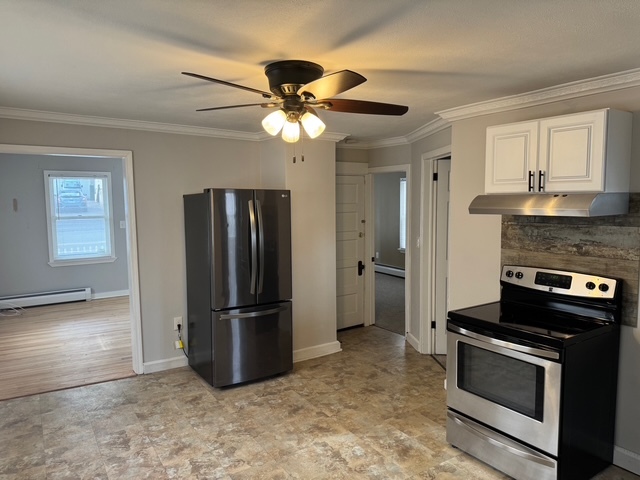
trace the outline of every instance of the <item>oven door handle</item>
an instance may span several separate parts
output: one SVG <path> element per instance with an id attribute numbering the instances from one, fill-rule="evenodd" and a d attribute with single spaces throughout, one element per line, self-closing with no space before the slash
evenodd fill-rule
<path id="1" fill-rule="evenodd" d="M 448 329 L 461 335 L 470 337 L 483 342 L 513 350 L 528 354 L 534 355 L 540 357 L 558 360 L 560 356 L 559 353 L 521 345 L 493 338 L 479 334 L 449 323 L 448 325 Z"/>
<path id="2" fill-rule="evenodd" d="M 555 469 L 556 465 L 552 460 L 504 443 L 478 430 L 465 422 L 452 412 L 448 410 L 447 416 L 458 425 L 462 427 L 472 434 L 498 448 L 505 450 L 510 453 L 536 463 Z"/>

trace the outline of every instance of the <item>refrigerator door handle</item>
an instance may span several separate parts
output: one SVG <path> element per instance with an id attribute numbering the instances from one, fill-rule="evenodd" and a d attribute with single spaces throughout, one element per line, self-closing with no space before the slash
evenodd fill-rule
<path id="1" fill-rule="evenodd" d="M 250 276 L 251 274 L 250 284 L 251 282 L 250 291 L 251 294 L 255 294 L 256 281 L 257 273 L 257 233 L 256 220 L 253 200 L 249 200 L 248 203 L 250 223 L 251 235 L 251 262 L 250 267 L 251 271 Z"/>
<path id="2" fill-rule="evenodd" d="M 258 285 L 258 293 L 262 293 L 263 289 L 264 277 L 264 257 L 265 253 L 264 244 L 264 235 L 263 220 L 261 204 L 259 200 L 256 200 L 256 206 L 258 229 L 259 260 Z"/>
<path id="3" fill-rule="evenodd" d="M 267 310 L 250 312 L 246 313 L 230 314 L 223 314 L 219 316 L 219 320 L 239 319 L 260 317 L 282 312 L 286 310 L 286 307 L 278 307 L 271 309 Z"/>

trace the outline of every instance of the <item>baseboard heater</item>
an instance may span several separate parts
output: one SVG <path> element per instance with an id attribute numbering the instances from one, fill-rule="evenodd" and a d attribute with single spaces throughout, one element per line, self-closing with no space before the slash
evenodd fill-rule
<path id="1" fill-rule="evenodd" d="M 12 307 L 25 307 L 63 303 L 81 301 L 91 301 L 91 287 L 46 292 L 0 297 L 0 309 Z"/>
<path id="2" fill-rule="evenodd" d="M 405 270 L 394 267 L 379 264 L 375 264 L 375 272 L 382 273 L 398 277 L 405 278 Z"/>

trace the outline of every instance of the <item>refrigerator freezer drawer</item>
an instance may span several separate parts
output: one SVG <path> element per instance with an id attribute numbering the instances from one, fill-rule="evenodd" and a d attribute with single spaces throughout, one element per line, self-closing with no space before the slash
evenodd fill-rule
<path id="1" fill-rule="evenodd" d="M 293 366 L 292 333 L 292 318 L 291 301 L 256 307 L 213 312 L 212 318 L 214 386 L 221 387 L 264 378 L 291 370 Z"/>

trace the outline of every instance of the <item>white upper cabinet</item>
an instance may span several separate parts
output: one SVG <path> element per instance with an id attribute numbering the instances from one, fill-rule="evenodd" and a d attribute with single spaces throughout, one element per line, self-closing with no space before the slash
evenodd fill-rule
<path id="1" fill-rule="evenodd" d="M 485 193 L 517 193 L 529 191 L 530 180 L 537 167 L 538 137 L 539 122 L 534 121 L 496 126 L 487 128 L 485 179 Z"/>
<path id="2" fill-rule="evenodd" d="M 485 193 L 568 192 L 627 192 L 629 188 L 631 133 L 631 113 L 608 109 L 491 127 L 487 127 L 485 182 Z"/>

